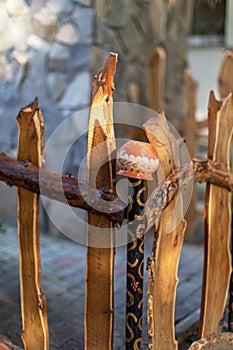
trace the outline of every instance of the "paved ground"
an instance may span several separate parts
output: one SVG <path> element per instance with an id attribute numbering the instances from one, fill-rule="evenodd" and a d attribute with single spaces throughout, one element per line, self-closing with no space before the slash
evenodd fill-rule
<path id="1" fill-rule="evenodd" d="M 78 349 L 83 350 L 84 283 L 85 263 L 85 247 L 63 237 L 46 236 L 42 234 L 41 239 L 42 271 L 42 287 L 47 299 L 50 334 L 50 350 L 60 349 L 67 350 Z M 20 336 L 21 328 L 19 298 L 18 259 L 17 232 L 15 228 L 8 228 L 6 233 L 0 233 L 0 333 L 7 335 L 17 345 L 22 345 Z M 176 323 L 177 332 L 181 335 L 194 319 L 198 317 L 200 303 L 203 253 L 203 248 L 199 245 L 184 244 L 179 271 L 180 282 L 178 287 L 176 313 Z M 125 272 L 125 246 L 116 249 L 115 286 L 115 317 L 114 350 L 124 349 Z M 150 249 L 150 240 L 148 237 L 146 245 L 146 260 Z M 146 331 L 144 337 L 144 348 L 147 348 Z"/>

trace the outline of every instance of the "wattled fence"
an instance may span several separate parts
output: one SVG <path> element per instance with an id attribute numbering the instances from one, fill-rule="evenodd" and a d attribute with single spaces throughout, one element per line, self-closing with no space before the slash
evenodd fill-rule
<path id="1" fill-rule="evenodd" d="M 17 119 L 19 130 L 17 161 L 0 152 L 0 180 L 11 186 L 17 186 L 18 206 L 18 228 L 20 263 L 20 284 L 22 327 L 22 338 L 26 350 L 49 350 L 49 330 L 47 316 L 46 298 L 42 291 L 40 279 L 40 250 L 39 203 L 41 194 L 59 201 L 67 200 L 67 205 L 78 207 L 88 211 L 87 251 L 85 289 L 85 304 L 84 329 L 85 349 L 90 350 L 95 349 L 108 350 L 113 348 L 114 304 L 113 300 L 114 246 L 115 227 L 120 225 L 127 218 L 128 232 L 131 242 L 128 246 L 127 264 L 126 349 L 140 349 L 142 345 L 142 322 L 143 278 L 137 263 L 143 264 L 143 247 L 144 233 L 154 226 L 154 238 L 150 256 L 147 262 L 148 278 L 148 348 L 155 350 L 178 350 L 178 343 L 175 337 L 174 314 L 178 279 L 177 274 L 179 261 L 186 230 L 186 223 L 182 214 L 182 191 L 193 181 L 207 183 L 205 210 L 205 249 L 203 287 L 199 328 L 199 338 L 205 338 L 206 344 L 221 342 L 232 346 L 233 340 L 230 333 L 221 334 L 220 323 L 227 303 L 232 271 L 231 246 L 231 193 L 233 189 L 233 176 L 229 163 L 230 144 L 233 130 L 233 98 L 231 93 L 221 102 L 216 100 L 213 92 L 210 93 L 208 116 L 208 157 L 194 158 L 189 162 L 179 167 L 179 148 L 182 141 L 174 138 L 170 131 L 164 113 L 160 112 L 142 125 L 150 145 L 157 153 L 163 176 L 158 175 L 158 184 L 149 198 L 142 196 L 147 179 L 138 181 L 130 180 L 134 193 L 127 207 L 116 195 L 116 151 L 112 105 L 117 55 L 110 53 L 95 77 L 93 84 L 89 124 L 87 167 L 87 184 L 81 183 L 73 177 L 54 173 L 46 169 L 43 164 L 44 140 L 43 131 L 44 123 L 37 99 L 30 105 L 20 110 Z M 229 330 L 232 331 L 233 308 L 231 299 L 229 314 Z M 203 348 L 203 343 L 197 341 L 189 349 Z M 106 248 L 101 248 L 101 240 L 108 243 Z M 94 152 L 97 145 L 101 146 L 101 152 Z M 58 185 L 62 177 L 62 189 Z M 106 210 L 111 205 L 112 211 Z M 85 192 L 85 200 L 81 194 Z M 168 233 L 168 223 L 171 227 Z M 213 337 L 208 336 L 218 333 Z"/>

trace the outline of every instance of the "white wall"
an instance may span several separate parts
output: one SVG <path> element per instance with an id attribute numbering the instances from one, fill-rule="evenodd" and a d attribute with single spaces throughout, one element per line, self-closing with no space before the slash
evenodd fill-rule
<path id="1" fill-rule="evenodd" d="M 233 1 L 231 0 L 227 0 L 226 13 L 225 31 L 226 33 L 226 43 L 228 47 L 232 47 L 233 45 Z"/>
<path id="2" fill-rule="evenodd" d="M 194 77 L 197 81 L 199 85 L 198 89 L 197 104 L 197 120 L 205 119 L 207 117 L 207 113 L 209 94 L 210 90 L 214 90 L 217 99 L 219 96 L 217 86 L 217 80 L 221 62 L 223 55 L 224 51 L 224 47 L 208 48 L 197 48 L 190 48 L 188 54 L 188 59 L 190 70 Z"/>
<path id="3" fill-rule="evenodd" d="M 195 79 L 198 81 L 199 85 L 197 100 L 197 119 L 205 119 L 207 114 L 208 102 L 209 94 L 210 90 L 214 90 L 217 99 L 219 96 L 217 86 L 217 80 L 220 67 L 221 61 L 223 57 L 224 50 L 227 48 L 233 47 L 233 0 L 227 0 L 226 3 L 225 31 L 225 46 L 219 47 L 190 47 L 188 54 L 188 60 L 190 69 Z"/>

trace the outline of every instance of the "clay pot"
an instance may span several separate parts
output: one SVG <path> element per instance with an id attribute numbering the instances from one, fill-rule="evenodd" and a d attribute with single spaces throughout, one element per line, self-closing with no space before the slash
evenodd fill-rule
<path id="1" fill-rule="evenodd" d="M 153 180 L 152 174 L 157 170 L 159 163 L 158 155 L 156 151 L 150 143 L 135 141 L 132 140 L 121 146 L 117 153 L 117 160 L 119 167 L 118 174 L 132 178 L 148 180 Z"/>
<path id="2" fill-rule="evenodd" d="M 194 342 L 188 349 L 189 350 L 232 350 L 233 348 L 233 333 L 217 333 L 212 335 L 205 338 L 200 339 Z"/>

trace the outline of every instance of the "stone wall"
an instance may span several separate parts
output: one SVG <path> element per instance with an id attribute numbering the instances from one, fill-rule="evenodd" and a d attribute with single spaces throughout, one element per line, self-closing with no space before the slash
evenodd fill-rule
<path id="1" fill-rule="evenodd" d="M 132 102 L 149 107 L 149 62 L 154 47 L 159 45 L 165 48 L 167 56 L 165 87 L 165 104 L 168 118 L 174 121 L 182 119 L 183 107 L 183 71 L 186 65 L 186 38 L 190 21 L 189 16 L 193 1 L 177 0 L 5 0 L 0 0 L 0 150 L 15 157 L 17 138 L 17 124 L 15 119 L 20 108 L 28 104 L 37 96 L 45 119 L 45 138 L 47 139 L 60 123 L 74 113 L 88 106 L 90 102 L 90 91 L 92 78 L 108 51 L 118 52 L 119 56 L 116 78 L 116 90 L 114 94 L 114 101 Z M 4 203 L 0 202 L 1 217 L 6 211 L 8 216 L 15 215 L 15 193 L 0 183 L 1 198 L 7 198 L 9 211 Z M 81 147 L 70 153 L 63 170 L 72 172 L 79 163 L 85 153 L 85 136 Z M 55 150 L 70 142 L 73 136 L 69 132 L 63 134 L 55 146 Z M 77 132 L 79 128 L 87 125 L 88 112 L 74 126 L 72 133 Z M 52 152 L 49 157 L 53 164 L 56 158 Z"/>
<path id="2" fill-rule="evenodd" d="M 93 9 L 91 0 L 9 0 L 0 2 L 0 151 L 15 157 L 16 153 L 17 135 L 18 130 L 16 119 L 19 109 L 34 100 L 35 96 L 39 96 L 39 104 L 45 120 L 45 138 L 47 139 L 60 123 L 73 113 L 85 107 L 89 106 L 90 100 L 91 74 L 90 70 L 91 58 L 93 19 Z M 16 221 L 15 190 L 7 188 L 2 182 L 0 188 L 1 197 L 0 206 L 0 216 L 10 220 Z M 69 142 L 69 133 L 59 140 L 60 147 Z"/>
<path id="3" fill-rule="evenodd" d="M 95 24 L 93 42 L 93 60 L 99 60 L 108 50 L 113 50 L 119 53 L 119 58 L 118 69 L 116 75 L 116 86 L 118 87 L 114 95 L 114 99 L 118 101 L 127 101 L 137 103 L 148 106 L 148 64 L 151 53 L 153 49 L 154 37 L 153 22 L 150 15 L 152 8 L 152 2 L 148 1 L 123 0 L 115 1 L 107 1 L 95 0 Z"/>
<path id="4" fill-rule="evenodd" d="M 93 55 L 92 68 L 95 62 L 100 61 L 109 50 L 114 50 L 119 53 L 119 61 L 116 79 L 117 90 L 114 95 L 115 100 L 123 101 L 127 101 L 140 104 L 144 106 L 150 106 L 149 97 L 149 63 L 154 47 L 159 46 L 164 47 L 166 54 L 165 93 L 165 109 L 167 117 L 175 124 L 181 124 L 184 116 L 184 71 L 187 66 L 186 55 L 187 57 L 187 39 L 192 21 L 193 7 L 193 0 L 188 1 L 183 0 L 96 0 L 94 10 Z"/>
<path id="5" fill-rule="evenodd" d="M 91 0 L 81 0 L 77 1 L 69 0 L 31 0 L 30 3 L 23 0 L 9 0 L 0 2 L 0 114 L 0 140 L 1 150 L 9 151 L 15 144 L 14 136 L 17 132 L 17 126 L 15 122 L 15 118 L 20 107 L 29 103 L 37 95 L 46 121 L 46 136 L 50 133 L 68 114 L 89 104 L 91 78 L 90 73 L 90 53 L 92 41 L 92 32 L 93 10 L 91 6 Z"/>

